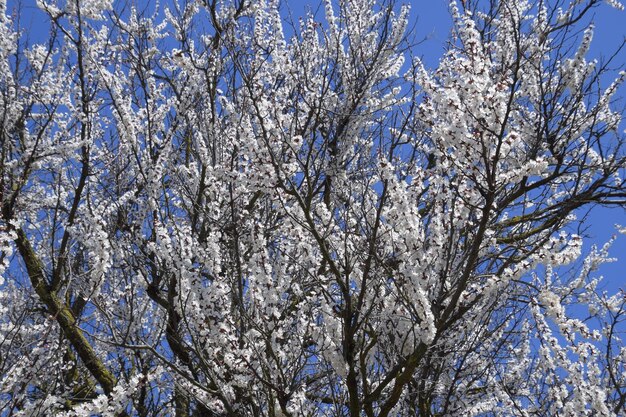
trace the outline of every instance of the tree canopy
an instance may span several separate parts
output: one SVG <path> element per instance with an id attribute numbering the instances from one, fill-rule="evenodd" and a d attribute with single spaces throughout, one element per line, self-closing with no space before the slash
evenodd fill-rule
<path id="1" fill-rule="evenodd" d="M 420 57 L 420 44 L 411 38 L 410 8 L 390 0 L 325 0 L 316 13 L 289 18 L 277 0 L 176 0 L 148 3 L 105 0 L 37 0 L 50 40 L 34 44 L 20 25 L 24 10 L 0 2 L 0 416 L 174 416 L 306 417 L 329 416 L 626 416 L 625 292 L 604 292 L 596 268 L 610 260 L 609 245 L 585 249 L 577 228 L 581 211 L 594 205 L 623 206 L 626 202 L 624 131 L 619 89 L 626 73 L 614 70 L 624 63 L 587 58 L 594 31 L 589 19 L 596 7 L 623 9 L 618 0 L 451 0 L 452 27 L 447 49 L 436 69 L 426 68 Z"/>

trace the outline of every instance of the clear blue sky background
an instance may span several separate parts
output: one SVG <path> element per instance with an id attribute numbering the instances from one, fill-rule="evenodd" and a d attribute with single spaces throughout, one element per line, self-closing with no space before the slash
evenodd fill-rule
<path id="1" fill-rule="evenodd" d="M 442 54 L 450 31 L 451 21 L 448 11 L 449 0 L 413 0 L 411 15 L 414 22 L 415 40 L 425 40 L 417 46 L 416 55 L 422 56 L 428 68 L 434 68 Z M 620 12 L 606 5 L 594 9 L 591 17 L 596 26 L 590 56 L 598 58 L 613 53 L 626 36 L 626 11 Z M 585 234 L 590 238 L 585 240 L 584 252 L 588 251 L 592 243 L 602 244 L 616 232 L 614 225 L 618 223 L 626 226 L 626 208 L 595 208 L 588 220 L 589 227 Z M 607 265 L 597 272 L 606 276 L 605 286 L 610 292 L 626 286 L 626 235 L 620 235 L 610 252 L 614 256 L 622 259 L 618 262 Z M 48 35 L 48 28 L 42 19 L 43 15 L 37 10 L 35 0 L 22 0 L 21 4 L 25 12 L 21 25 L 28 33 L 29 38 L 34 42 L 44 42 Z M 317 11 L 317 18 L 323 20 L 324 8 L 319 6 L 320 0 L 283 0 L 283 9 L 286 14 L 290 12 L 295 21 L 307 10 Z M 620 53 L 615 62 L 616 64 L 626 66 L 626 49 Z M 8 12 L 11 13 L 19 4 L 18 0 L 8 0 Z M 618 95 L 623 98 L 622 104 L 626 104 L 626 87 L 622 87 Z M 134 0 L 135 4 L 146 4 L 144 0 Z M 622 123 L 622 131 L 626 128 L 626 123 Z M 168 3 L 163 0 L 161 4 Z"/>

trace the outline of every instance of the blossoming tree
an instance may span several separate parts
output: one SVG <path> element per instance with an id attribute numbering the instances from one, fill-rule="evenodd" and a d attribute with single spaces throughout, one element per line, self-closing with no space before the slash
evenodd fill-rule
<path id="1" fill-rule="evenodd" d="M 20 25 L 20 12 L 0 0 L 0 416 L 561 416 L 613 416 L 626 414 L 626 351 L 623 341 L 626 294 L 601 292 L 595 270 L 609 259 L 608 246 L 582 250 L 584 239 L 573 233 L 580 210 L 593 205 L 622 205 L 626 202 L 624 134 L 615 95 L 626 73 L 606 82 L 616 63 L 586 59 L 594 30 L 585 24 L 595 7 L 622 7 L 614 0 L 515 0 L 450 2 L 453 26 L 448 49 L 435 70 L 426 69 L 406 35 L 410 9 L 388 0 L 326 0 L 318 13 L 287 21 L 276 0 L 174 0 L 146 6 L 108 0 L 39 0 L 37 4 L 50 29 L 49 42 L 33 45 Z"/>

